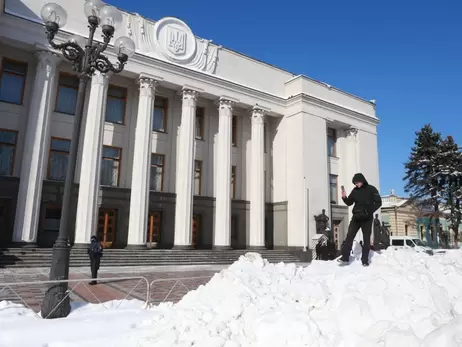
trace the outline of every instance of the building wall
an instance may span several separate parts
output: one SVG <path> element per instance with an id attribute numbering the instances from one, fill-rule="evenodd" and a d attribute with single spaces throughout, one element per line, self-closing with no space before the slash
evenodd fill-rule
<path id="1" fill-rule="evenodd" d="M 394 208 L 395 207 L 384 208 L 383 207 L 381 211 L 382 215 L 382 219 L 385 223 L 389 225 L 389 229 L 390 233 L 394 236 L 404 236 L 417 237 L 417 226 L 416 222 L 418 211 L 411 206 L 407 205 L 406 206 Z M 407 236 L 406 233 L 406 228 L 407 230 Z"/>
<path id="2" fill-rule="evenodd" d="M 181 122 L 182 104 L 181 91 L 184 86 L 201 92 L 197 107 L 205 107 L 204 139 L 194 141 L 194 158 L 203 162 L 201 196 L 194 196 L 194 212 L 202 215 L 201 246 L 207 247 L 213 244 L 214 214 L 214 199 L 217 194 L 216 173 L 222 159 L 217 154 L 219 120 L 217 102 L 220 97 L 225 97 L 236 101 L 233 114 L 237 116 L 237 145 L 232 148 L 231 165 L 236 166 L 236 195 L 232 203 L 232 215 L 238 228 L 233 237 L 234 247 L 245 247 L 249 238 L 249 224 L 252 166 L 252 124 L 249 116 L 254 105 L 265 111 L 265 162 L 264 185 L 266 209 L 265 220 L 265 245 L 271 246 L 304 248 L 315 233 L 314 215 L 320 214 L 323 209 L 333 218 L 344 221 L 346 209 L 342 204 L 331 206 L 329 194 L 329 174 L 337 175 L 339 180 L 336 188 L 340 196 L 340 185 L 351 187 L 351 175 L 361 170 L 371 182 L 378 186 L 378 162 L 375 108 L 374 104 L 304 76 L 298 76 L 197 38 L 188 34 L 187 39 L 197 47 L 196 56 L 189 61 L 174 61 L 153 44 L 156 40 L 156 26 L 178 19 L 165 18 L 157 23 L 133 14 L 123 12 L 124 22 L 117 34 L 130 36 L 135 42 L 138 54 L 130 60 L 122 73 L 111 78 L 110 83 L 127 89 L 127 94 L 124 124 L 120 125 L 106 122 L 104 126 L 103 145 L 122 148 L 120 177 L 118 187 L 101 187 L 99 205 L 104 208 L 116 208 L 119 233 L 116 244 L 123 247 L 127 241 L 128 221 L 139 95 L 137 83 L 140 74 L 148 74 L 161 82 L 155 94 L 168 99 L 167 129 L 165 133 L 152 132 L 152 153 L 165 154 L 163 192 L 150 192 L 150 208 L 162 210 L 165 233 L 161 243 L 166 246 L 172 246 L 175 214 L 175 189 L 178 133 Z M 39 14 L 45 0 L 5 0 L 5 11 L 3 25 L 8 40 L 1 39 L 0 54 L 29 63 L 24 106 L 0 104 L 0 127 L 19 131 L 13 177 L 19 177 L 24 149 L 24 135 L 28 119 L 35 117 L 37 110 L 28 110 L 36 64 L 33 51 L 45 48 L 45 37 Z M 68 25 L 57 36 L 57 40 L 66 40 L 71 32 L 85 36 L 87 28 L 84 16 L 73 15 L 82 12 L 81 4 L 70 0 L 57 0 L 69 13 Z M 71 138 L 73 117 L 52 111 L 50 137 Z M 60 204 L 61 182 L 45 182 L 42 197 L 42 213 L 47 205 Z M 327 127 L 336 128 L 338 153 L 336 157 L 327 156 Z M 87 105 L 83 122 L 99 115 Z M 70 66 L 61 61 L 57 72 L 72 73 Z M 78 184 L 83 155 L 79 150 L 76 178 Z M 41 234 L 41 243 L 49 244 L 54 236 Z M 56 83 L 52 89 L 52 100 L 56 97 L 57 87 Z M 110 49 L 106 53 L 112 61 L 115 55 Z M 13 202 L 15 193 L 11 191 L 11 198 Z"/>

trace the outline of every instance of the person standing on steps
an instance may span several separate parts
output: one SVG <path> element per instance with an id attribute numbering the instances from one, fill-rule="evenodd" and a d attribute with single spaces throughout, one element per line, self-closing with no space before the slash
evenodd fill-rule
<path id="1" fill-rule="evenodd" d="M 354 204 L 353 211 L 353 215 L 349 225 L 348 231 L 342 251 L 342 255 L 340 261 L 345 262 L 349 262 L 349 258 L 353 242 L 356 235 L 361 227 L 363 235 L 362 259 L 362 263 L 365 267 L 369 265 L 369 254 L 371 242 L 370 242 L 372 230 L 373 218 L 374 213 L 381 207 L 382 203 L 381 197 L 377 189 L 368 183 L 366 179 L 362 173 L 356 173 L 353 178 L 352 181 L 355 186 L 348 197 L 343 186 L 342 187 L 342 199 L 347 206 L 350 206 Z"/>
<path id="2" fill-rule="evenodd" d="M 93 285 L 97 284 L 96 280 L 98 271 L 99 270 L 101 257 L 102 257 L 103 249 L 99 241 L 98 241 L 96 236 L 92 236 L 90 245 L 88 249 L 88 253 L 90 258 L 91 271 L 92 281 L 88 284 Z"/>

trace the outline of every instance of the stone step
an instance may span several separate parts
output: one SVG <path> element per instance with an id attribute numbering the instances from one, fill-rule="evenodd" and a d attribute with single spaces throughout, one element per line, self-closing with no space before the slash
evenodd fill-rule
<path id="1" fill-rule="evenodd" d="M 137 266 L 188 265 L 223 264 L 230 264 L 236 261 L 240 256 L 249 252 L 249 250 L 226 250 L 222 251 L 212 250 L 181 250 L 163 249 L 141 250 L 107 249 L 104 253 L 102 261 L 102 266 Z M 27 267 L 49 267 L 51 263 L 52 253 L 52 249 L 30 248 L 11 248 L 0 250 L 0 267 L 10 267 L 14 268 Z M 257 252 L 270 262 L 275 263 L 283 262 L 288 263 L 296 263 L 301 261 L 288 251 L 280 250 L 262 250 Z M 71 249 L 70 267 L 84 267 L 89 266 L 89 261 L 86 249 Z"/>

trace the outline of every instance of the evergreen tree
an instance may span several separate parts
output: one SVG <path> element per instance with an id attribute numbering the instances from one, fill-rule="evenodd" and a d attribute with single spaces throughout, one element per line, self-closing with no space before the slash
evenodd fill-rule
<path id="1" fill-rule="evenodd" d="M 457 245 L 458 239 L 459 226 L 462 218 L 461 206 L 462 190 L 462 155 L 457 144 L 450 135 L 446 139 L 441 141 L 440 151 L 438 155 L 437 161 L 439 164 L 438 170 L 440 173 L 440 179 L 443 183 L 442 198 L 445 209 L 448 214 L 450 226 L 454 233 L 455 242 Z"/>
<path id="2" fill-rule="evenodd" d="M 442 157 L 439 155 L 441 143 L 441 134 L 433 130 L 430 124 L 426 124 L 420 131 L 416 132 L 416 136 L 408 162 L 405 163 L 405 191 L 410 195 L 410 199 L 416 207 L 427 213 L 425 213 L 430 219 L 430 225 L 432 225 L 432 221 L 435 220 L 435 230 L 439 230 L 439 221 L 442 189 L 441 170 L 440 162 Z"/>

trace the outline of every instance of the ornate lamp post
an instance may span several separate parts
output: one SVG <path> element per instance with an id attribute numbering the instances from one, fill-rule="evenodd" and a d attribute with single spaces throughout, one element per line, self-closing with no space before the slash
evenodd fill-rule
<path id="1" fill-rule="evenodd" d="M 87 84 L 92 75 L 97 71 L 104 73 L 120 73 L 127 61 L 135 52 L 135 44 L 129 37 L 120 37 L 115 41 L 114 46 L 119 59 L 116 65 L 112 64 L 107 57 L 102 54 L 107 48 L 110 41 L 114 35 L 115 31 L 122 21 L 122 14 L 114 7 L 108 6 L 100 0 L 87 0 L 84 5 L 84 12 L 88 20 L 89 35 L 87 40 L 78 36 L 73 36 L 65 43 L 55 43 L 54 39 L 60 28 L 67 23 L 67 13 L 60 5 L 53 3 L 45 4 L 41 11 L 41 16 L 46 26 L 47 39 L 51 47 L 62 52 L 63 56 L 72 64 L 73 68 L 79 75 L 79 85 L 67 171 L 64 188 L 59 234 L 53 248 L 52 263 L 50 271 L 50 280 L 61 280 L 68 279 L 70 254 L 69 235 L 69 227 L 75 220 L 69 221 L 69 211 L 72 194 L 81 127 L 81 122 L 83 111 Z M 67 295 L 68 285 L 64 283 L 50 286 L 42 303 L 41 315 L 45 318 L 59 318 L 66 317 L 70 311 L 70 303 Z M 103 43 L 93 41 L 97 26 L 101 26 L 102 31 Z"/>

